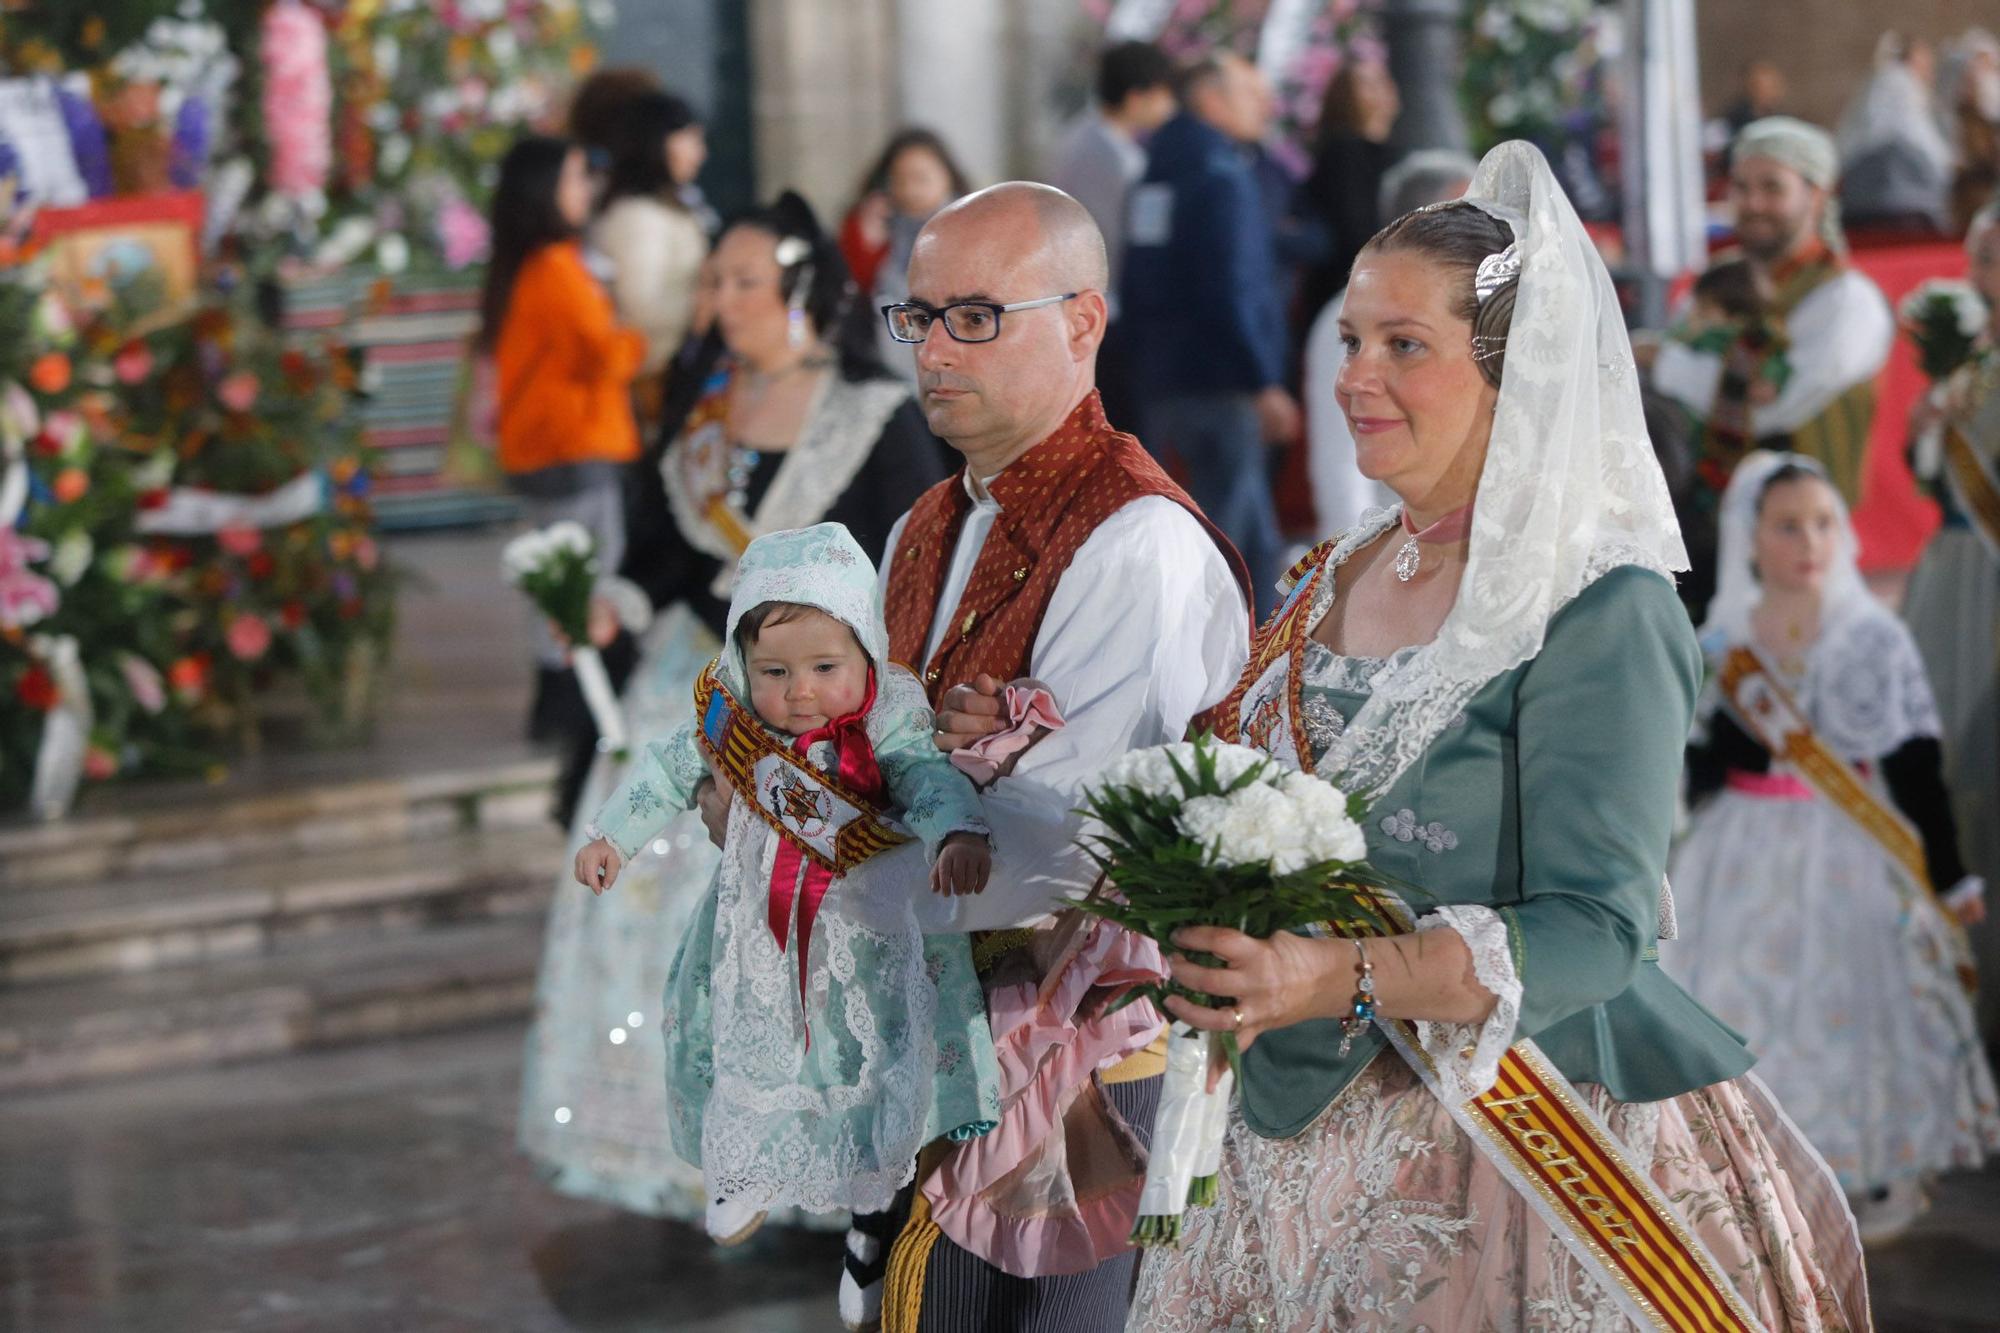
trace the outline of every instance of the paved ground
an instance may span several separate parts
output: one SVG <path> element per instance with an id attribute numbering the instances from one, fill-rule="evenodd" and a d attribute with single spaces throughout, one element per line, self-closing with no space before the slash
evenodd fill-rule
<path id="1" fill-rule="evenodd" d="M 520 1032 L 508 1027 L 18 1099 L 0 1108 L 0 1328 L 13 1333 L 636 1333 L 798 1333 L 832 1328 L 839 1241 L 829 1236 L 767 1236 L 742 1251 L 718 1252 L 694 1231 L 553 1197 L 510 1151 Z M 1885 1333 L 1959 1333 L 2000 1328 L 2000 1172 L 1949 1181 L 1935 1210 L 1908 1240 L 1874 1257 L 1879 1327 Z"/>
<path id="2" fill-rule="evenodd" d="M 521 1033 L 510 1027 L 17 1099 L 0 1109 L 0 1328 L 13 1333 L 484 1333 L 642 1333 L 793 1333 L 834 1328 L 839 1239 L 779 1234 L 721 1253 L 696 1231 L 562 1199 L 545 1191 L 511 1149 Z"/>

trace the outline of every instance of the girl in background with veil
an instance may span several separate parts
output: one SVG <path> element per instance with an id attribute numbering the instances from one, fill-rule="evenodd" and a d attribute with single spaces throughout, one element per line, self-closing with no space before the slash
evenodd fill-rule
<path id="1" fill-rule="evenodd" d="M 1942 772 L 1938 711 L 1912 636 L 1866 589 L 1855 562 L 1856 544 L 1842 501 L 1817 463 L 1799 454 L 1753 453 L 1740 465 L 1722 501 L 1719 588 L 1700 638 L 1715 672 L 1700 702 L 1688 771 L 1691 797 L 1702 804 L 1672 863 L 1684 929 L 1665 954 L 1672 973 L 1750 1043 L 1761 1072 L 1852 1196 L 1865 1240 L 1889 1239 L 1919 1215 L 1925 1174 L 1978 1166 L 2000 1143 L 1994 1081 L 1974 1029 L 1960 924 L 1983 918 L 1983 883 L 1963 867 Z M 1780 721 L 1789 702 L 1812 735 Z M 1855 774 L 1850 784 L 1826 763 L 1825 754 Z"/>
<path id="2" fill-rule="evenodd" d="M 1336 390 L 1364 471 L 1402 500 L 1317 548 L 1288 575 L 1285 607 L 1259 634 L 1239 688 L 1212 721 L 1220 732 L 1373 801 L 1365 821 L 1372 864 L 1420 890 L 1387 933 L 1284 934 L 1263 941 L 1226 929 L 1183 929 L 1175 945 L 1217 955 L 1221 967 L 1172 959 L 1176 980 L 1228 1002 L 1215 1010 L 1168 999 L 1175 1020 L 1237 1036 L 1243 1071 L 1212 1206 L 1189 1209 L 1182 1244 L 1147 1255 L 1131 1329 L 1866 1329 L 1870 1316 L 1852 1224 L 1830 1174 L 1753 1077 L 1741 1042 L 1659 970 L 1655 941 L 1673 919 L 1662 887 L 1686 733 L 1700 682 L 1700 655 L 1670 579 L 1686 561 L 1664 482 L 1646 437 L 1630 349 L 1608 273 L 1538 150 L 1511 142 L 1487 155 L 1465 200 L 1422 208 L 1385 226 L 1357 258 L 1340 324 L 1349 353 Z"/>

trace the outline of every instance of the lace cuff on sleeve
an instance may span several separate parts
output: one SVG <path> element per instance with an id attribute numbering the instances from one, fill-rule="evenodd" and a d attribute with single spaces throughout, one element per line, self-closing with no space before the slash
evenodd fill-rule
<path id="1" fill-rule="evenodd" d="M 1418 920 L 1417 930 L 1451 929 L 1460 935 L 1471 952 L 1474 974 L 1480 985 L 1497 997 L 1493 1012 L 1482 1023 L 1462 1025 L 1419 1021 L 1415 1024 L 1420 1045 L 1434 1062 L 1447 1094 L 1461 1101 L 1484 1092 L 1496 1081 L 1498 1063 L 1515 1038 L 1523 990 L 1506 923 L 1493 908 L 1473 905 L 1447 905 Z"/>

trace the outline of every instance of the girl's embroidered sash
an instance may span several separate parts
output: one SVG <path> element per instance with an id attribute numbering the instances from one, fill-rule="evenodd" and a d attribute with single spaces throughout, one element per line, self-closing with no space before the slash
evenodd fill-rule
<path id="1" fill-rule="evenodd" d="M 718 680 L 712 663 L 695 682 L 695 702 L 700 724 L 698 740 L 708 758 L 737 791 L 751 797 L 758 816 L 814 864 L 841 876 L 872 856 L 912 839 L 883 819 L 875 802 L 825 773 L 772 737 Z"/>
<path id="2" fill-rule="evenodd" d="M 1948 923 L 1952 923 L 1958 974 L 1969 993 L 1975 984 L 1969 946 L 1951 914 L 1940 903 L 1929 875 L 1921 839 L 1902 815 L 1882 800 L 1840 756 L 1820 740 L 1803 712 L 1754 648 L 1740 645 L 1730 650 L 1721 666 L 1717 681 L 1732 716 L 1775 757 L 1788 763 L 1812 790 L 1879 845 L 1911 892 L 1929 897 Z"/>
<path id="3" fill-rule="evenodd" d="M 1953 425 L 1944 434 L 1944 471 L 1956 502 L 1992 557 L 2000 561 L 2000 486 L 1990 465 L 1982 459 L 1961 427 Z"/>

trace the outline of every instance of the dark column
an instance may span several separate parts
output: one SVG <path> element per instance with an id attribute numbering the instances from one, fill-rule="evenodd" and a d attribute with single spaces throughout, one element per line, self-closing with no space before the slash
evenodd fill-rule
<path id="1" fill-rule="evenodd" d="M 1393 131 L 1392 142 L 1401 149 L 1436 148 L 1468 149 L 1468 135 L 1460 108 L 1458 88 L 1462 71 L 1460 32 L 1462 0 L 1385 0 L 1380 17 L 1389 55 L 1390 70 L 1400 90 L 1402 110 Z"/>

